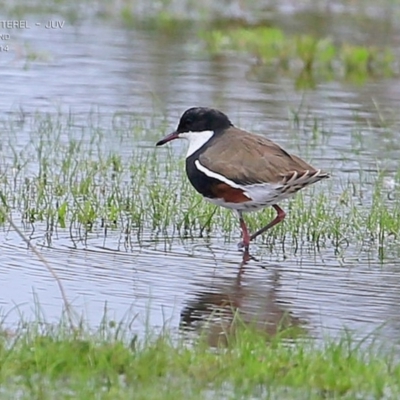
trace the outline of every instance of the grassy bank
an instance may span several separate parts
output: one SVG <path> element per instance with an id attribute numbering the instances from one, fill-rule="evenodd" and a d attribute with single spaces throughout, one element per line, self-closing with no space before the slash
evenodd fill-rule
<path id="1" fill-rule="evenodd" d="M 0 377 L 2 398 L 37 399 L 59 398 L 64 399 L 201 399 L 213 398 L 240 399 L 260 398 L 267 399 L 332 399 L 379 398 L 394 399 L 400 396 L 400 366 L 391 353 L 379 352 L 375 346 L 357 343 L 348 335 L 337 341 L 326 340 L 322 346 L 306 339 L 293 342 L 283 332 L 270 338 L 245 326 L 229 336 L 225 346 L 210 349 L 204 339 L 198 339 L 190 344 L 166 333 L 138 340 L 132 333 L 107 326 L 96 332 L 90 332 L 83 329 L 72 331 L 64 326 L 52 327 L 45 325 L 28 324 L 16 332 L 3 332 L 0 338 Z"/>
<path id="2" fill-rule="evenodd" d="M 7 133 L 2 145 L 3 150 L 0 160 L 0 196 L 4 207 L 14 219 L 30 226 L 37 226 L 38 231 L 44 227 L 48 236 L 60 229 L 69 231 L 72 240 L 96 230 L 105 234 L 110 230 L 117 230 L 140 239 L 144 232 L 171 237 L 197 237 L 210 234 L 228 241 L 237 239 L 239 231 L 236 218 L 228 211 L 208 204 L 193 189 L 185 176 L 183 158 L 169 149 L 156 149 L 153 142 L 163 134 L 163 121 L 144 121 L 130 115 L 114 115 L 106 121 L 97 122 L 98 115 L 85 115 L 84 122 L 74 121 L 71 114 L 39 114 L 27 117 L 22 123 L 18 115 L 3 123 L 3 132 Z M 260 239 L 272 243 L 287 243 L 291 245 L 304 241 L 320 245 L 346 246 L 350 242 L 381 247 L 389 244 L 400 235 L 400 201 L 396 193 L 399 176 L 391 175 L 392 188 L 387 188 L 387 178 L 383 172 L 367 174 L 361 171 L 357 180 L 344 180 L 337 176 L 296 196 L 284 207 L 290 213 L 284 223 L 271 230 Z M 246 215 L 253 230 L 273 218 L 272 210 Z M 3 216 L 0 222 L 7 224 Z"/>
<path id="3" fill-rule="evenodd" d="M 331 38 L 320 38 L 305 34 L 288 36 L 279 28 L 256 25 L 257 26 L 230 27 L 223 29 L 212 29 L 200 34 L 211 54 L 220 55 L 227 51 L 251 55 L 252 64 L 255 59 L 259 69 L 264 66 L 296 77 L 297 88 L 313 87 L 315 80 L 334 80 L 343 79 L 354 82 L 362 83 L 369 78 L 388 77 L 393 76 L 396 70 L 394 53 L 388 48 L 380 48 L 364 45 L 356 45 L 349 43 L 336 44 Z"/>

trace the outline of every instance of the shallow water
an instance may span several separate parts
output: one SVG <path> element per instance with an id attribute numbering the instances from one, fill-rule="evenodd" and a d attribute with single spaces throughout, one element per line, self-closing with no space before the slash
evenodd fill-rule
<path id="1" fill-rule="evenodd" d="M 161 134 L 164 114 L 170 129 L 174 128 L 183 110 L 194 105 L 214 106 L 225 110 L 236 125 L 268 136 L 333 174 L 333 185 L 360 177 L 360 171 L 372 173 L 385 167 L 389 180 L 397 169 L 400 152 L 398 103 L 400 99 L 400 86 L 397 78 L 370 81 L 360 87 L 347 82 L 318 82 L 314 90 L 296 92 L 293 79 L 270 73 L 259 74 L 244 58 L 231 56 L 210 58 L 194 35 L 189 32 L 183 42 L 178 35 L 167 36 L 150 30 L 122 28 L 103 20 L 82 21 L 77 25 L 66 24 L 62 30 L 47 30 L 33 27 L 35 21 L 49 18 L 31 16 L 31 30 L 12 30 L 11 50 L 1 56 L 2 94 L 0 104 L 3 116 L 19 113 L 22 117 L 37 112 L 70 112 L 84 125 L 89 111 L 96 110 L 102 115 L 111 116 L 116 112 L 134 113 L 154 122 L 154 131 L 147 140 L 119 148 L 122 155 L 137 147 L 150 150 Z M 219 308 L 225 309 L 224 319 L 231 324 L 231 310 L 240 309 L 243 320 L 256 321 L 261 329 L 272 330 L 284 314 L 289 313 L 290 323 L 300 325 L 313 335 L 338 334 L 345 326 L 361 337 L 376 330 L 396 344 L 400 327 L 400 264 L 394 253 L 379 257 L 378 249 L 351 244 L 344 256 L 328 246 L 318 250 L 304 242 L 296 252 L 277 245 L 274 249 L 256 243 L 251 250 L 255 258 L 245 263 L 236 248 L 236 238 L 231 244 L 216 234 L 207 239 L 173 240 L 149 235 L 139 244 L 132 237 L 128 244 L 118 232 L 93 232 L 84 243 L 74 246 L 67 232 L 60 229 L 49 247 L 38 247 L 57 271 L 76 310 L 94 326 L 100 323 L 106 308 L 110 319 L 134 319 L 133 326 L 140 333 L 148 327 L 168 326 L 176 329 L 184 323 L 195 327 Z M 21 312 L 28 319 L 36 316 L 35 296 L 46 319 L 51 321 L 59 318 L 62 302 L 57 285 L 43 266 L 15 233 L 7 227 L 0 232 L 0 306 L 9 324 L 15 324 Z M 360 43 L 371 41 L 371 34 L 362 19 L 350 12 L 343 17 L 338 1 L 331 10 L 296 10 L 286 1 L 286 6 L 271 14 L 284 27 L 297 11 L 301 17 L 291 29 L 307 31 L 310 21 L 327 20 L 329 24 L 320 24 L 320 33 L 341 38 L 356 37 Z M 378 34 L 373 39 L 378 43 L 399 45 L 399 29 L 390 23 L 394 14 L 382 12 L 374 22 Z M 28 226 L 26 232 L 39 246 L 46 227 L 36 224 L 33 231 Z M 28 126 L 15 133 L 21 149 L 31 139 Z M 209 321 L 210 342 L 214 342 L 220 330 L 221 320 Z M 42 56 L 42 60 L 27 63 L 27 44 Z M 300 112 L 300 127 L 288 123 L 292 111 Z M 315 117 L 321 127 L 317 140 L 311 134 Z M 177 155 L 183 152 L 178 143 L 172 149 Z M 118 148 L 119 144 L 110 137 L 107 143 Z M 335 20 L 340 20 L 344 28 L 339 32 Z M 161 163 L 166 150 L 160 149 L 159 155 Z"/>

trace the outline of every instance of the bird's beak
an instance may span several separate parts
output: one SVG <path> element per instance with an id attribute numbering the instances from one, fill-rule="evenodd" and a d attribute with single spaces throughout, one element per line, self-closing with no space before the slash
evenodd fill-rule
<path id="1" fill-rule="evenodd" d="M 166 136 L 162 139 L 157 142 L 156 145 L 156 146 L 160 146 L 163 145 L 168 142 L 176 139 L 179 138 L 179 135 L 177 131 L 174 131 Z"/>

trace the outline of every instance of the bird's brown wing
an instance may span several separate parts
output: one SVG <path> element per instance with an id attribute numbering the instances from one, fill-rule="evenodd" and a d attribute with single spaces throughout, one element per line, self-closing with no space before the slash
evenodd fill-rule
<path id="1" fill-rule="evenodd" d="M 237 183 L 245 184 L 264 183 L 276 183 L 281 182 L 285 176 L 294 172 L 315 171 L 317 170 L 298 157 L 288 153 L 275 143 L 265 138 L 246 132 L 234 127 L 227 129 L 223 136 L 224 140 L 218 140 L 219 138 L 199 156 L 199 161 L 203 166 L 216 173 L 220 174 Z"/>

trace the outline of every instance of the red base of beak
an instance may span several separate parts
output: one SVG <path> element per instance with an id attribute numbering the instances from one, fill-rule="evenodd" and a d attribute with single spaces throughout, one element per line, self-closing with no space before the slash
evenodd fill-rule
<path id="1" fill-rule="evenodd" d="M 156 143 L 156 146 L 160 146 L 165 144 L 166 143 L 176 139 L 179 137 L 178 133 L 175 131 L 174 131 L 160 140 Z"/>

